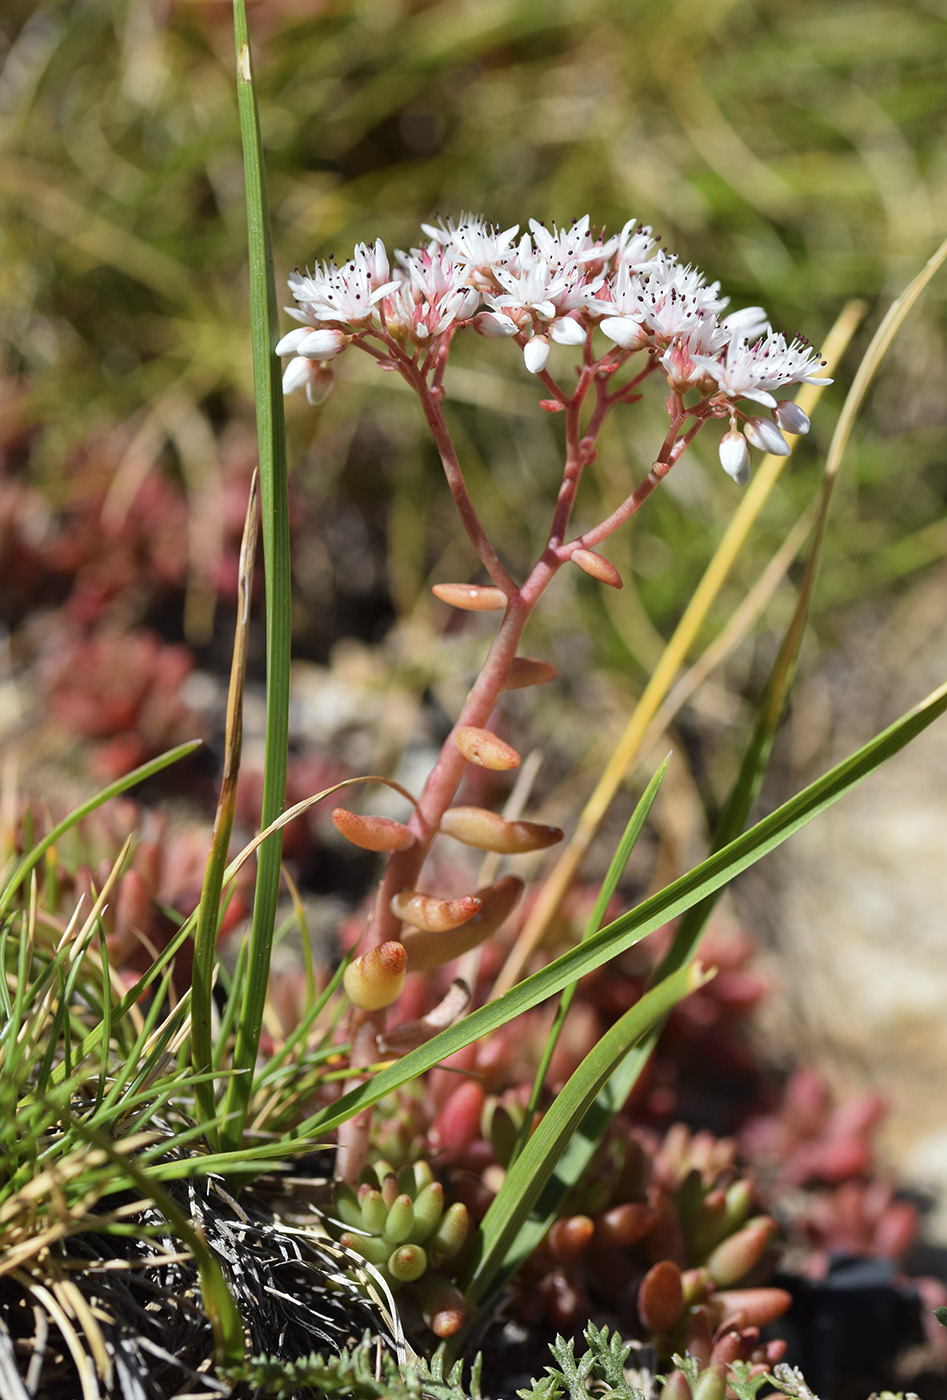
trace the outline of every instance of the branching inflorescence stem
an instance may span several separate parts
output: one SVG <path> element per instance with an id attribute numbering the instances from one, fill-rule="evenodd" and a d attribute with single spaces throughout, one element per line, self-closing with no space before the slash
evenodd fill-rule
<path id="1" fill-rule="evenodd" d="M 286 392 L 303 387 L 314 404 L 332 388 L 331 361 L 352 343 L 404 379 L 419 397 L 461 522 L 491 585 L 447 584 L 435 591 L 457 607 L 503 611 L 492 645 L 406 825 L 393 824 L 388 862 L 351 978 L 350 1065 L 355 1080 L 377 1061 L 389 1005 L 399 996 L 414 948 L 423 967 L 451 961 L 495 930 L 510 909 L 510 878 L 453 903 L 415 895 L 431 843 L 441 831 L 480 848 L 511 853 L 543 848 L 561 837 L 559 829 L 505 820 L 488 811 L 451 807 L 469 762 L 502 769 L 517 765 L 519 755 L 487 728 L 497 702 L 520 663 L 519 685 L 552 678 L 552 668 L 516 658 L 532 610 L 560 568 L 571 561 L 606 584 L 622 586 L 617 570 L 593 550 L 632 517 L 670 471 L 704 425 L 718 418 L 729 422 L 720 446 L 721 464 L 740 483 L 749 477 L 749 444 L 772 453 L 789 453 L 783 433 L 806 432 L 809 420 L 793 402 L 775 398 L 774 389 L 797 382 L 821 383 L 818 361 L 807 345 L 772 331 L 758 306 L 720 318 L 726 302 L 696 269 L 684 266 L 633 220 L 609 240 L 591 228 L 587 217 L 560 231 L 530 220 L 530 232 L 517 239 L 518 227 L 501 231 L 476 218 L 425 227 L 427 246 L 398 256 L 393 270 L 382 242 L 359 245 L 344 267 L 331 262 L 289 280 L 303 325 L 283 338 L 277 350 L 294 356 L 283 375 Z M 548 395 L 540 407 L 564 416 L 564 465 L 545 548 L 519 587 L 499 557 L 474 507 L 443 411 L 447 359 L 455 335 L 469 326 L 485 337 L 512 340 Z M 599 434 L 611 410 L 636 402 L 645 381 L 657 373 L 666 376 L 669 429 L 648 474 L 603 520 L 569 541 L 567 534 L 584 470 L 594 458 Z M 337 1173 L 354 1183 L 366 1159 L 370 1118 L 365 1112 L 340 1127 Z M 568 395 L 547 367 L 551 344 L 581 348 L 575 391 Z M 770 416 L 748 416 L 739 399 L 764 407 Z M 603 356 L 592 348 L 596 333 L 611 342 Z M 401 921 L 407 908 L 418 926 Z M 639 356 L 637 372 L 622 373 Z"/>

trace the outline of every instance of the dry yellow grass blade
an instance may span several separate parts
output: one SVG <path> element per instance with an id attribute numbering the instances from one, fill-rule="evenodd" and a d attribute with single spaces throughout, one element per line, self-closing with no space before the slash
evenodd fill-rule
<path id="1" fill-rule="evenodd" d="M 641 750 L 642 741 L 675 682 L 689 650 L 788 459 L 767 455 L 762 461 L 663 654 L 637 704 L 607 766 L 578 819 L 576 828 L 542 887 L 519 938 L 497 980 L 493 995 L 500 996 L 519 980 L 534 949 L 539 945 L 628 769 Z M 846 348 L 864 312 L 861 302 L 846 305 L 827 339 L 823 353 L 830 372 Z M 810 415 L 822 392 L 821 386 L 805 385 L 796 401 Z"/>

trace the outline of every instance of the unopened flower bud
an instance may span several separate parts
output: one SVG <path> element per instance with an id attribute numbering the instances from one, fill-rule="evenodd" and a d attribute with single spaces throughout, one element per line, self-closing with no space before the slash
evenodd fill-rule
<path id="1" fill-rule="evenodd" d="M 609 586 L 618 589 L 623 588 L 623 581 L 620 574 L 613 564 L 602 556 L 592 551 L 580 549 L 572 553 L 571 560 L 576 564 L 588 575 Z"/>
<path id="2" fill-rule="evenodd" d="M 317 361 L 326 361 L 332 359 L 344 350 L 349 342 L 349 337 L 337 329 L 320 328 L 311 331 L 301 339 L 296 347 L 296 354 Z"/>
<path id="3" fill-rule="evenodd" d="M 457 806 L 447 810 L 441 819 L 440 831 L 470 846 L 503 854 L 517 854 L 543 849 L 560 841 L 564 834 L 560 828 L 526 821 L 510 821 L 487 809 L 465 806 Z"/>
<path id="4" fill-rule="evenodd" d="M 473 726 L 461 726 L 453 732 L 453 743 L 469 763 L 494 771 L 507 771 L 519 767 L 521 759 L 517 751 L 489 730 Z"/>
<path id="5" fill-rule="evenodd" d="M 340 807 L 332 811 L 332 820 L 337 829 L 348 841 L 362 849 L 377 852 L 403 851 L 414 843 L 415 837 L 409 828 L 401 823 L 383 816 L 363 816 Z"/>
<path id="6" fill-rule="evenodd" d="M 442 601 L 461 610 L 478 611 L 496 611 L 505 608 L 507 604 L 507 597 L 501 588 L 491 585 L 472 585 L 451 583 L 433 585 L 431 592 Z"/>
<path id="7" fill-rule="evenodd" d="M 444 932 L 458 927 L 468 921 L 481 909 L 482 900 L 476 895 L 468 895 L 452 900 L 448 900 L 407 889 L 392 897 L 390 908 L 395 916 L 416 928 L 431 932 Z"/>
<path id="8" fill-rule="evenodd" d="M 550 336 L 552 340 L 559 344 L 570 346 L 576 346 L 584 344 L 588 335 L 587 331 L 578 320 L 571 316 L 567 315 L 555 319 L 550 328 Z"/>
<path id="9" fill-rule="evenodd" d="M 306 398 L 311 407 L 318 407 L 327 399 L 334 386 L 335 380 L 334 372 L 328 364 L 304 361 L 310 365 L 310 374 L 305 385 Z"/>
<path id="10" fill-rule="evenodd" d="M 547 683 L 555 679 L 557 675 L 556 668 L 549 663 L 532 657 L 516 657 L 512 663 L 504 685 L 505 690 L 512 690 Z"/>
<path id="11" fill-rule="evenodd" d="M 777 403 L 774 413 L 775 419 L 782 431 L 795 435 L 803 435 L 809 432 L 811 424 L 808 416 L 800 406 L 791 400 L 782 400 Z"/>
<path id="12" fill-rule="evenodd" d="M 355 959 L 347 966 L 343 978 L 343 986 L 346 994 L 353 1005 L 364 1011 L 376 1011 L 388 1006 L 396 1000 L 403 989 L 407 964 L 407 955 L 402 943 L 392 940 L 381 944 Z"/>
<path id="13" fill-rule="evenodd" d="M 542 335 L 534 335 L 527 342 L 524 348 L 524 361 L 526 369 L 531 373 L 536 374 L 540 373 L 544 368 L 548 359 L 549 351 L 549 341 L 547 337 Z"/>
<path id="14" fill-rule="evenodd" d="M 744 427 L 744 435 L 751 445 L 764 452 L 777 456 L 786 456 L 790 454 L 791 448 L 771 418 L 757 417 L 746 420 Z"/>
<path id="15" fill-rule="evenodd" d="M 427 1254 L 421 1245 L 406 1244 L 394 1251 L 387 1260 L 387 1267 L 393 1281 L 400 1283 L 412 1282 L 420 1278 L 427 1268 Z"/>
<path id="16" fill-rule="evenodd" d="M 726 472 L 740 485 L 746 485 L 750 477 L 750 458 L 746 440 L 741 432 L 731 429 L 721 439 L 718 450 L 721 464 Z"/>
<path id="17" fill-rule="evenodd" d="M 649 1333 L 658 1335 L 670 1332 L 682 1318 L 685 1307 L 680 1269 L 672 1261 L 665 1259 L 653 1265 L 642 1281 L 639 1290 L 637 1304 L 638 1313 L 642 1324 Z"/>
<path id="18" fill-rule="evenodd" d="M 426 971 L 449 962 L 476 947 L 495 932 L 509 915 L 519 898 L 523 888 L 523 882 L 518 877 L 506 876 L 479 890 L 474 897 L 480 901 L 480 910 L 454 931 L 430 932 L 424 930 L 404 929 L 403 942 L 412 972 Z"/>
<path id="19" fill-rule="evenodd" d="M 635 350 L 642 348 L 648 344 L 648 334 L 644 326 L 627 317 L 606 317 L 600 323 L 600 329 L 611 341 L 624 349 Z"/>
<path id="20" fill-rule="evenodd" d="M 438 1273 L 426 1273 L 416 1285 L 414 1295 L 426 1324 L 437 1337 L 445 1339 L 456 1334 L 463 1325 L 466 1314 L 466 1304 L 463 1295 L 455 1285 Z"/>

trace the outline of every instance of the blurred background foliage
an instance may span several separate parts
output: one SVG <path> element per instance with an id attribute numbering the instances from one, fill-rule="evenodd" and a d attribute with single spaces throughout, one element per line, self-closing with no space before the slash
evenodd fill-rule
<path id="1" fill-rule="evenodd" d="M 944 75 L 947 22 L 940 0 L 786 0 L 547 0 L 260 0 L 251 7 L 279 286 L 293 268 L 380 235 L 392 249 L 419 241 L 418 221 L 472 209 L 505 226 L 535 217 L 560 223 L 587 212 L 612 231 L 634 214 L 741 305 L 763 303 L 776 326 L 819 344 L 847 298 L 865 301 L 863 329 L 720 603 L 718 627 L 818 489 L 820 463 L 846 383 L 885 307 L 939 244 L 947 211 Z M 2 416 L 6 482 L 29 483 L 55 515 L 98 491 L 117 520 L 155 474 L 179 485 L 190 503 L 186 578 L 173 606 L 125 600 L 126 615 L 210 655 L 229 646 L 229 625 L 213 619 L 228 517 L 226 480 L 245 477 L 253 457 L 242 171 L 235 106 L 230 6 L 222 0 L 85 0 L 39 4 L 7 0 L 0 21 Z M 426 591 L 433 578 L 471 578 L 473 560 L 459 535 L 419 413 L 400 381 L 351 355 L 322 410 L 289 401 L 290 458 L 301 528 L 295 556 L 298 654 L 324 663 L 340 635 L 374 643 L 396 634 L 392 663 L 429 681 L 441 663 L 430 643 L 445 622 Z M 856 607 L 881 606 L 944 566 L 945 303 L 940 278 L 896 344 L 858 428 L 834 510 L 816 617 L 818 646 L 831 649 Z M 619 710 L 640 686 L 723 530 L 737 498 L 708 434 L 609 553 L 627 580 L 622 594 L 609 595 L 581 575 L 557 580 L 554 637 L 537 617 L 529 649 L 569 648 L 580 691 L 601 666 L 615 684 Z M 513 346 L 477 343 L 457 349 L 447 383 L 454 429 L 475 497 L 514 572 L 522 575 L 540 545 L 558 478 L 557 420 L 535 411 L 536 392 Z M 591 524 L 644 472 L 662 433 L 660 395 L 612 420 L 578 511 Z M 787 588 L 709 706 L 723 716 L 773 648 L 769 634 L 792 605 Z M 16 633 L 18 602 L 6 600 L 3 621 Z M 408 631 L 389 633 L 394 618 L 415 620 Z"/>

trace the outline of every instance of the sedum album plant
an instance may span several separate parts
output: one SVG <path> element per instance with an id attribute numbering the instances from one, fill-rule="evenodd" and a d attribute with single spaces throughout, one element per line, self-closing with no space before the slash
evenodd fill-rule
<path id="1" fill-rule="evenodd" d="M 390 259 L 382 242 L 360 243 L 344 263 L 327 262 L 289 279 L 296 305 L 289 312 L 303 324 L 280 339 L 276 352 L 292 356 L 282 379 L 287 393 L 303 388 L 317 405 L 332 387 L 335 361 L 350 347 L 373 357 L 380 370 L 399 374 L 419 398 L 462 524 L 489 582 L 439 582 L 433 590 L 443 602 L 460 609 L 501 614 L 486 660 L 405 824 L 337 809 L 336 826 L 352 843 L 390 854 L 359 956 L 346 972 L 345 989 L 353 1003 L 351 1067 L 357 1072 L 379 1061 L 388 1008 L 401 993 L 406 969 L 427 971 L 474 948 L 498 929 L 519 899 L 523 882 L 511 874 L 459 899 L 440 898 L 425 889 L 424 862 L 437 834 L 511 858 L 558 843 L 562 830 L 453 802 L 468 765 L 498 771 L 517 769 L 521 755 L 490 728 L 491 716 L 503 691 L 548 682 L 556 673 L 546 661 L 518 654 L 527 620 L 560 568 L 571 563 L 607 586 L 622 587 L 621 575 L 597 548 L 633 517 L 705 426 L 724 423 L 718 451 L 723 468 L 740 484 L 750 479 L 750 446 L 780 457 L 791 452 L 786 437 L 808 431 L 808 414 L 781 393 L 791 384 L 830 384 L 817 355 L 805 342 L 772 330 L 760 306 L 729 313 L 719 285 L 660 246 L 651 229 L 631 218 L 616 236 L 596 231 L 587 215 L 562 229 L 530 219 L 528 232 L 499 228 L 470 215 L 421 227 L 427 242 Z M 502 561 L 477 514 L 444 413 L 448 360 L 459 335 L 472 331 L 489 340 L 513 342 L 545 392 L 539 407 L 563 419 L 563 466 L 544 549 L 520 584 Z M 651 386 L 665 397 L 668 428 L 647 474 L 598 524 L 570 536 L 570 523 L 584 470 L 594 458 L 600 430 L 612 412 L 626 413 Z M 340 1129 L 339 1174 L 354 1182 L 367 1157 L 369 1120 L 362 1115 Z"/>
<path id="2" fill-rule="evenodd" d="M 749 1186 L 720 1180 L 693 1143 L 680 1153 L 681 1176 L 644 1199 L 628 1184 L 629 1134 L 608 1135 L 674 1006 L 713 975 L 693 960 L 719 890 L 855 785 L 947 709 L 947 686 L 747 831 L 750 815 L 798 654 L 825 518 L 850 425 L 889 340 L 939 263 L 934 258 L 879 328 L 832 445 L 798 600 L 706 860 L 609 922 L 609 907 L 668 767 L 667 759 L 646 784 L 579 939 L 546 966 L 535 953 L 593 829 L 646 735 L 665 723 L 711 660 L 679 676 L 689 643 L 789 451 L 791 438 L 807 431 L 823 362 L 801 341 L 770 329 L 760 308 L 729 313 L 718 286 L 668 252 L 634 220 L 607 237 L 586 218 L 564 228 L 496 229 L 480 217 L 423 225 L 424 245 L 390 258 L 381 242 L 360 244 L 344 264 L 329 262 L 290 280 L 299 326 L 280 340 L 264 173 L 243 0 L 236 0 L 237 80 L 247 186 L 252 332 L 259 452 L 241 563 L 223 776 L 199 904 L 134 980 L 104 957 L 109 897 L 134 888 L 125 850 L 86 915 L 67 910 L 56 876 L 56 847 L 101 805 L 181 757 L 190 744 L 121 777 L 39 838 L 0 832 L 0 1371 L 12 1395 L 63 1365 L 82 1375 L 83 1393 L 154 1394 L 147 1328 L 168 1326 L 158 1296 L 186 1324 L 186 1345 L 161 1337 L 163 1365 L 208 1379 L 209 1393 L 227 1394 L 231 1380 L 290 1395 L 306 1386 L 336 1394 L 397 1392 L 394 1360 L 371 1367 L 366 1353 L 345 1353 L 366 1309 L 377 1317 L 407 1392 L 453 1395 L 461 1381 L 442 1357 L 412 1369 L 395 1303 L 413 1290 L 422 1321 L 459 1354 L 526 1261 L 571 1262 L 604 1228 L 624 1251 L 660 1230 L 680 1237 L 643 1276 L 636 1296 L 639 1320 L 669 1358 L 684 1347 L 692 1354 L 666 1381 L 666 1400 L 719 1394 L 727 1367 L 768 1367 L 758 1328 L 783 1310 L 779 1290 L 745 1286 L 773 1233 L 769 1217 L 753 1216 Z M 350 347 L 402 378 L 418 397 L 474 557 L 469 579 L 441 581 L 433 588 L 447 606 L 497 615 L 497 631 L 424 787 L 415 797 L 387 778 L 348 779 L 285 810 L 291 613 L 283 391 L 302 389 L 317 404 L 333 383 L 335 361 Z M 563 856 L 537 883 L 534 907 L 495 982 L 455 979 L 434 1010 L 398 1026 L 396 1004 L 411 971 L 443 990 L 442 968 L 476 952 L 513 914 L 525 888 L 516 858 L 555 847 L 565 833 L 531 819 L 455 801 L 471 769 L 508 773 L 520 767 L 520 752 L 491 726 L 504 692 L 555 680 L 553 667 L 520 651 L 525 625 L 560 569 L 571 564 L 610 587 L 622 586 L 600 546 L 631 519 L 700 433 L 717 424 L 722 467 L 747 482 L 751 447 L 766 454 Z M 494 341 L 541 386 L 540 410 L 560 417 L 563 472 L 537 560 L 504 562 L 480 522 L 444 412 L 449 355 L 461 332 Z M 260 1054 L 281 875 L 281 829 L 297 814 L 358 784 L 383 781 L 407 802 L 403 821 L 338 805 L 332 815 L 339 833 L 387 859 L 373 908 L 354 954 L 322 986 L 308 965 L 305 1008 L 270 1055 Z M 388 1162 L 371 1111 L 466 1049 L 559 995 L 559 1006 L 525 1095 L 492 1106 L 484 1137 L 496 1136 L 492 1200 L 473 1223 L 422 1159 Z M 647 991 L 608 1025 L 549 1101 L 547 1072 L 579 980 L 671 920 L 680 921 Z M 243 687 L 257 511 L 266 579 L 267 741 L 259 835 L 236 858 L 229 851 L 241 754 Z M 570 535 L 570 522 L 600 431 L 650 390 L 664 397 L 668 425 L 648 470 L 591 528 Z M 428 858 L 439 836 L 488 853 L 495 868 L 483 885 L 459 896 L 438 891 Z M 561 1370 L 536 1384 L 536 1394 L 556 1395 L 588 1378 L 617 1381 L 625 1345 L 600 1333 L 595 1358 L 574 1360 L 571 1347 L 556 1351 Z M 218 956 L 218 940 L 236 873 L 258 854 L 252 925 L 232 967 Z M 143 1339 L 133 1375 L 123 1329 L 157 1240 L 165 1273 L 135 1323 Z M 602 1211 L 575 1191 L 617 1146 L 626 1153 Z M 794 531 L 753 605 L 760 608 L 795 555 L 803 535 Z M 337 1135 L 334 1196 L 321 1159 L 296 1160 Z M 120 1289 L 108 1257 L 117 1242 L 138 1238 Z M 193 969 L 187 988 L 176 998 L 174 957 L 193 941 Z M 36 1315 L 35 1340 L 16 1330 Z"/>

